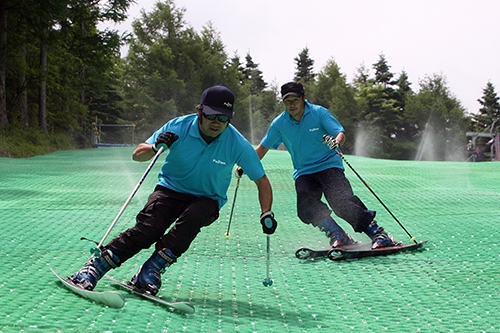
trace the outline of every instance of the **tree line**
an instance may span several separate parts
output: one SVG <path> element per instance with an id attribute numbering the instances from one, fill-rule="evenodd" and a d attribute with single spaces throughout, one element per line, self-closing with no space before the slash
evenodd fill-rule
<path id="1" fill-rule="evenodd" d="M 123 21 L 133 0 L 16 0 L 5 0 L 0 5 L 0 156 L 26 156 L 34 146 L 45 145 L 50 149 L 83 148 L 90 146 L 91 124 L 95 122 L 110 124 L 135 124 L 137 140 L 142 141 L 161 125 L 173 117 L 193 113 L 204 88 L 216 84 L 225 84 L 236 94 L 234 125 L 254 144 L 259 142 L 273 118 L 284 110 L 279 94 L 279 84 L 266 83 L 257 63 L 248 52 L 244 57 L 228 53 L 216 28 L 209 21 L 198 33 L 184 21 L 184 9 L 176 7 L 174 0 L 158 1 L 151 12 L 144 12 L 132 23 L 133 33 L 125 35 L 109 28 L 99 29 L 104 23 Z M 433 158 L 440 160 L 465 160 L 466 132 L 496 131 L 500 125 L 500 103 L 493 83 L 487 82 L 479 101 L 482 107 L 473 115 L 467 114 L 460 102 L 449 89 L 444 75 L 432 74 L 421 80 L 415 91 L 406 72 L 392 73 L 384 53 L 369 67 L 360 65 L 352 82 L 348 82 L 339 65 L 331 58 L 318 72 L 314 72 L 314 62 L 305 46 L 294 59 L 297 71 L 289 77 L 305 84 L 308 101 L 327 107 L 344 125 L 348 139 L 344 152 L 378 158 L 413 159 L 426 134 L 432 133 L 431 148 L 435 153 Z M 128 54 L 121 58 L 120 46 L 128 45 Z M 31 150 L 31 154 L 43 152 Z"/>

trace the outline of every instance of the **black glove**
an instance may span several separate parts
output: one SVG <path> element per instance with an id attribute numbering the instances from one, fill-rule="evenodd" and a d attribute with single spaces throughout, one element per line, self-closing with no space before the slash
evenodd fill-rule
<path id="1" fill-rule="evenodd" d="M 158 137 L 156 141 L 154 147 L 157 149 L 152 149 L 156 152 L 161 146 L 165 150 L 166 150 L 178 139 L 178 135 L 172 132 L 162 132 Z"/>
<path id="2" fill-rule="evenodd" d="M 323 135 L 323 144 L 326 144 L 329 148 L 330 150 L 334 150 L 338 148 L 339 147 L 339 143 L 337 141 L 333 136 L 324 134 L 326 135 Z"/>
<path id="3" fill-rule="evenodd" d="M 234 171 L 234 176 L 237 178 L 241 178 L 243 176 L 244 172 L 242 168 L 238 166 Z"/>
<path id="4" fill-rule="evenodd" d="M 262 225 L 263 231 L 266 234 L 273 234 L 275 231 L 277 227 L 277 222 L 274 218 L 274 213 L 270 211 L 264 213 L 262 213 L 260 217 L 260 221 Z"/>

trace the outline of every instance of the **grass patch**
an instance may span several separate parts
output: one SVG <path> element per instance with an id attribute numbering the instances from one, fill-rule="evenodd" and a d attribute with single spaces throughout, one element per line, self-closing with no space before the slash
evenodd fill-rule
<path id="1" fill-rule="evenodd" d="M 0 129 L 0 157 L 23 158 L 46 154 L 59 150 L 67 150 L 79 148 L 82 148 L 73 137 L 65 133 L 49 133 L 45 134 L 38 130 L 31 130 L 25 131 L 18 129 Z"/>

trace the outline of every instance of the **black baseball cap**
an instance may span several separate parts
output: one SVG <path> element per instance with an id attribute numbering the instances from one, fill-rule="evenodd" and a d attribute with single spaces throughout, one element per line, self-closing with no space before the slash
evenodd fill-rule
<path id="1" fill-rule="evenodd" d="M 234 113 L 233 111 L 234 99 L 234 95 L 231 90 L 223 85 L 217 85 L 206 89 L 203 93 L 201 97 L 200 103 L 203 107 L 203 112 L 208 115 L 213 114 L 222 114 L 233 118 Z"/>
<path id="2" fill-rule="evenodd" d="M 299 82 L 292 81 L 285 84 L 281 86 L 281 94 L 283 99 L 284 99 L 288 96 L 293 96 L 302 97 L 305 93 L 305 91 L 303 85 Z"/>

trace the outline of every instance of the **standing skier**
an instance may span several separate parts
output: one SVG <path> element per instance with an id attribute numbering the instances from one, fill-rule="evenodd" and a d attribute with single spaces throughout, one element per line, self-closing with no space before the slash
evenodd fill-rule
<path id="1" fill-rule="evenodd" d="M 227 192 L 231 179 L 233 166 L 236 164 L 246 168 L 248 177 L 256 183 L 261 210 L 260 221 L 265 235 L 274 233 L 277 223 L 271 210 L 272 202 L 272 189 L 258 156 L 251 145 L 229 122 L 233 117 L 234 94 L 226 87 L 218 84 L 205 90 L 197 107 L 197 113 L 172 119 L 157 131 L 144 143 L 139 144 L 133 153 L 133 160 L 138 161 L 146 161 L 154 157 L 159 147 L 170 148 L 159 175 L 159 182 L 142 210 L 137 214 L 135 226 L 121 233 L 104 247 L 99 256 L 91 258 L 80 270 L 71 276 L 72 281 L 84 289 L 93 290 L 101 277 L 112 268 L 116 268 L 142 250 L 155 244 L 155 249 L 152 255 L 142 266 L 131 281 L 134 286 L 153 295 L 157 293 L 161 286 L 161 274 L 185 252 L 202 228 L 212 224 L 219 216 L 219 210 L 227 201 Z"/>
<path id="2" fill-rule="evenodd" d="M 344 173 L 342 158 L 335 151 L 345 140 L 344 128 L 332 115 L 329 110 L 321 106 L 312 104 L 307 101 L 303 85 L 298 82 L 288 82 L 281 87 L 281 93 L 286 110 L 274 119 L 261 142 L 255 149 L 261 160 L 270 148 L 276 148 L 283 142 L 291 156 L 294 168 L 294 177 L 297 196 L 297 213 L 302 222 L 313 225 L 326 233 L 332 247 L 355 243 L 352 239 L 335 221 L 331 216 L 331 210 L 321 199 L 323 194 L 334 213 L 351 224 L 355 232 L 364 232 L 372 241 L 372 248 L 391 246 L 396 244 L 377 223 L 374 219 L 376 212 L 368 209 L 360 199 L 354 195 L 350 184 Z"/>

